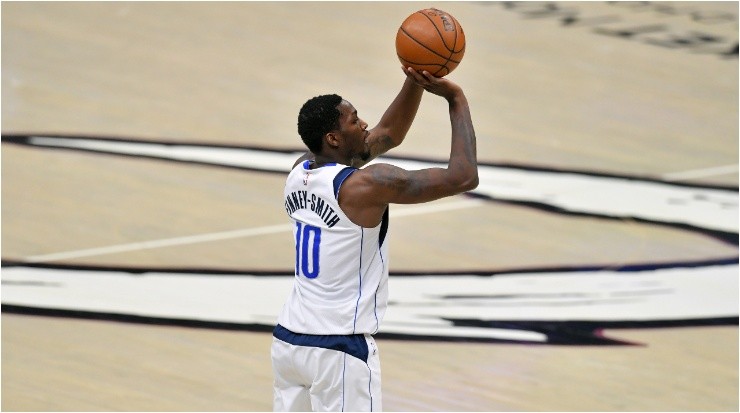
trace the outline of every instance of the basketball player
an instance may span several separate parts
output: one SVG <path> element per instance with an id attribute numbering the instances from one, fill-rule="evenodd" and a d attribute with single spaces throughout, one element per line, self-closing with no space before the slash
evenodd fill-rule
<path id="1" fill-rule="evenodd" d="M 308 100 L 299 111 L 298 132 L 310 151 L 296 162 L 286 181 L 285 190 L 285 208 L 294 224 L 296 255 L 294 287 L 278 319 L 271 350 L 274 375 L 274 411 L 380 411 L 382 407 L 379 355 L 372 334 L 376 333 L 386 310 L 388 295 L 388 206 L 392 203 L 408 204 L 426 202 L 472 190 L 478 185 L 475 136 L 467 100 L 461 88 L 452 81 L 404 68 L 407 77 L 399 93 L 374 128 L 370 130 L 351 103 L 336 95 L 321 95 Z M 378 163 L 362 168 L 367 162 L 402 142 L 416 114 L 424 90 L 448 100 L 452 131 L 449 167 L 408 171 L 388 164 Z"/>

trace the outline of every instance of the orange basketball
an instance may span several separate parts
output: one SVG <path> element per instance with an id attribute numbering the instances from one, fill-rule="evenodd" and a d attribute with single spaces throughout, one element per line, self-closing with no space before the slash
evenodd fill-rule
<path id="1" fill-rule="evenodd" d="M 442 77 L 453 71 L 459 64 L 463 57 L 466 45 L 464 32 L 458 21 L 450 14 L 434 8 L 430 8 L 417 11 L 406 18 L 399 28 L 396 38 L 396 49 L 398 57 L 402 64 L 407 67 L 412 67 L 418 71 L 425 70 L 437 77 Z"/>

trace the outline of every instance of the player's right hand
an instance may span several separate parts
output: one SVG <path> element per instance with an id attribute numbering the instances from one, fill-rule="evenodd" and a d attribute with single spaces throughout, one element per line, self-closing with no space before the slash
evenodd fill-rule
<path id="1" fill-rule="evenodd" d="M 462 88 L 455 83 L 442 77 L 435 77 L 427 71 L 419 72 L 409 66 L 403 69 L 406 75 L 414 79 L 415 82 L 428 92 L 443 97 L 449 101 L 455 97 L 463 94 Z"/>

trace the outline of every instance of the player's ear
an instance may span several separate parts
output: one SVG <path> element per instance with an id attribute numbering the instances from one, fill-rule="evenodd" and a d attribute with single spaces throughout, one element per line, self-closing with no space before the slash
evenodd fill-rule
<path id="1" fill-rule="evenodd" d="M 341 139 L 338 133 L 334 132 L 328 132 L 324 137 L 326 144 L 335 149 L 339 147 L 340 143 L 340 139 Z"/>

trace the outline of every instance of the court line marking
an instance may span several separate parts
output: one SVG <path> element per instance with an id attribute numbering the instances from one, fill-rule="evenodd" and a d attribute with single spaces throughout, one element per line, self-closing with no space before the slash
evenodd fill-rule
<path id="1" fill-rule="evenodd" d="M 142 250 L 225 240 L 230 239 L 251 237 L 291 231 L 293 226 L 289 224 L 282 224 L 259 227 L 187 236 L 115 245 L 95 248 L 68 251 L 27 257 L 24 261 L 30 263 L 37 263 L 94 256 L 107 255 L 116 253 L 138 251 Z M 389 215 L 393 218 L 448 211 L 479 206 L 485 204 L 485 201 L 474 199 L 463 200 L 438 204 L 428 204 L 404 208 L 396 211 L 392 209 Z"/>
<path id="2" fill-rule="evenodd" d="M 737 173 L 739 169 L 737 163 L 732 165 L 728 165 L 683 171 L 663 174 L 661 178 L 667 181 L 678 181 L 722 175 L 733 173 Z"/>

